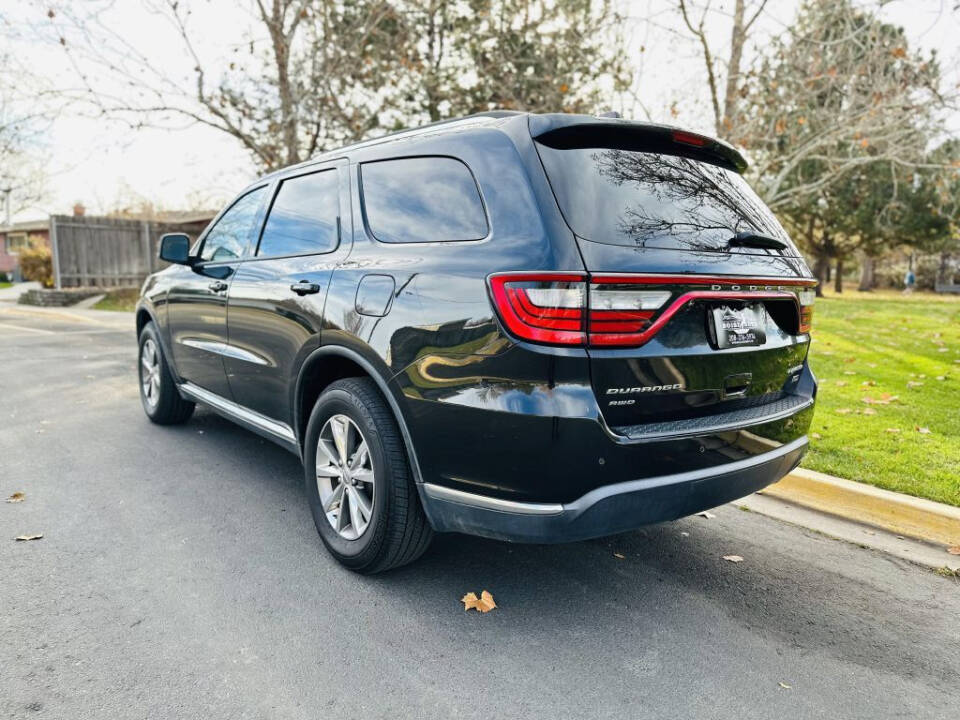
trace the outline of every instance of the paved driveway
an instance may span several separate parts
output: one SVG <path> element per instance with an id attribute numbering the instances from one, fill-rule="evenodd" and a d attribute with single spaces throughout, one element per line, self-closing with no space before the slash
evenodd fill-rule
<path id="1" fill-rule="evenodd" d="M 452 535 L 440 537 L 417 565 L 372 578 L 354 576 L 328 559 L 317 536 L 304 499 L 300 466 L 291 454 L 202 410 L 183 428 L 155 428 L 143 416 L 137 396 L 132 318 L 93 311 L 41 313 L 0 305 L 0 494 L 25 491 L 26 503 L 0 505 L 0 717 L 27 718 L 697 718 L 957 718 L 960 703 L 960 584 L 895 559 L 725 505 L 713 519 L 693 518 L 607 539 L 562 546 L 519 546 Z M 459 596 L 484 589 L 492 591 L 500 608 L 486 616 L 462 611 Z M 14 535 L 44 532 L 39 542 L 13 542 Z M 740 565 L 721 560 L 730 553 L 746 558 Z"/>

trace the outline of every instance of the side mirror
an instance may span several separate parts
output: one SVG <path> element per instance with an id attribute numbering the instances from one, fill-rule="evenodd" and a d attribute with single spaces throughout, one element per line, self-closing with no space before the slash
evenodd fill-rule
<path id="1" fill-rule="evenodd" d="M 170 263 L 186 265 L 190 264 L 189 252 L 191 241 L 188 235 L 180 233 L 171 233 L 161 236 L 160 243 L 159 255 L 160 259 Z"/>

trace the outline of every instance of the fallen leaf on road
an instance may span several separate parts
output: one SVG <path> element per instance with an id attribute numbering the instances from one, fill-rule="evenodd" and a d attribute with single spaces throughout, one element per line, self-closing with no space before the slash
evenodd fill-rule
<path id="1" fill-rule="evenodd" d="M 716 517 L 715 514 L 711 513 L 707 511 L 703 511 L 703 512 L 698 513 L 698 516 L 703 517 L 707 519 L 712 519 Z"/>
<path id="2" fill-rule="evenodd" d="M 616 552 L 612 554 L 614 555 L 613 556 L 619 559 L 625 559 L 625 557 L 623 554 Z"/>
<path id="3" fill-rule="evenodd" d="M 952 555 L 960 555 L 960 546 L 954 546 L 947 548 L 947 552 Z"/>
<path id="4" fill-rule="evenodd" d="M 466 594 L 461 600 L 464 604 L 465 611 L 471 609 L 475 609 L 484 614 L 497 607 L 492 595 L 488 591 L 483 590 L 479 599 L 473 591 Z"/>
<path id="5" fill-rule="evenodd" d="M 17 491 L 19 492 L 14 492 L 11 496 L 6 499 L 6 503 L 18 503 L 24 501 L 25 497 L 25 493 Z"/>
<path id="6" fill-rule="evenodd" d="M 743 562 L 744 558 L 738 555 L 728 555 L 723 557 L 723 559 L 733 563 L 738 563 Z"/>
<path id="7" fill-rule="evenodd" d="M 918 433 L 923 434 L 931 434 L 930 428 L 917 426 L 915 428 Z"/>
<path id="8" fill-rule="evenodd" d="M 691 534 L 689 532 L 683 531 L 680 533 L 681 537 L 687 537 Z"/>
<path id="9" fill-rule="evenodd" d="M 783 689 L 792 689 L 792 686 L 788 684 L 782 682 L 778 682 L 779 686 Z"/>
<path id="10" fill-rule="evenodd" d="M 27 535 L 20 535 L 15 538 L 16 541 L 28 541 L 42 539 L 43 537 L 42 532 L 37 534 Z"/>

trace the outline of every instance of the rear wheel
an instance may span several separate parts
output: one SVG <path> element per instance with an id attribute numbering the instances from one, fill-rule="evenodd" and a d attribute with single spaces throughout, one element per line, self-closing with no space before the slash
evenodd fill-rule
<path id="1" fill-rule="evenodd" d="M 375 384 L 367 378 L 347 378 L 331 384 L 320 397 L 312 411 L 305 438 L 305 478 L 307 495 L 318 533 L 331 554 L 346 567 L 362 573 L 376 573 L 406 564 L 418 558 L 428 548 L 432 535 L 413 483 L 405 451 L 395 419 Z"/>
<path id="2" fill-rule="evenodd" d="M 177 389 L 163 353 L 155 325 L 151 322 L 146 324 L 140 334 L 139 345 L 138 371 L 141 401 L 145 412 L 151 421 L 158 424 L 180 424 L 189 419 L 195 409 L 195 404 L 182 398 Z"/>

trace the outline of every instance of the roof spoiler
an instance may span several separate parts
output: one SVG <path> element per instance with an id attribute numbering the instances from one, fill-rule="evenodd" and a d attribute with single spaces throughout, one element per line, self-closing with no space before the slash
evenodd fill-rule
<path id="1" fill-rule="evenodd" d="M 559 149 L 597 147 L 681 155 L 711 163 L 742 174 L 749 167 L 746 159 L 736 148 L 724 141 L 670 126 L 616 119 L 562 114 L 529 115 L 529 125 L 531 136 L 540 143 Z"/>

